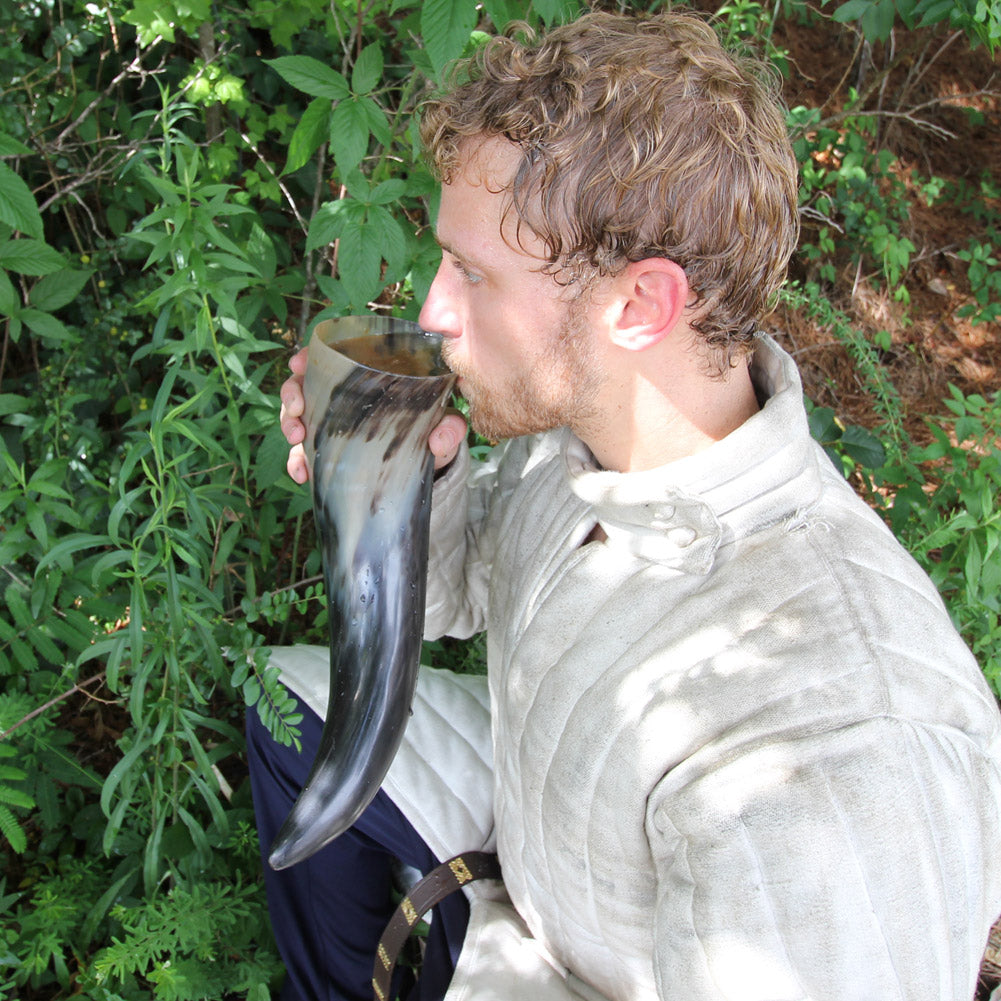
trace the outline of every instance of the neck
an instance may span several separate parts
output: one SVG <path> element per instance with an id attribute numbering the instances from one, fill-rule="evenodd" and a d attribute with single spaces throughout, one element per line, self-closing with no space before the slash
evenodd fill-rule
<path id="1" fill-rule="evenodd" d="M 747 363 L 741 362 L 721 379 L 710 378 L 696 365 L 673 369 L 666 366 L 648 367 L 619 377 L 613 386 L 606 383 L 602 396 L 602 404 L 584 427 L 573 428 L 604 469 L 629 472 L 655 468 L 702 451 L 738 428 L 759 409 Z M 670 378 L 655 379 L 646 374 L 649 370 L 672 373 Z"/>

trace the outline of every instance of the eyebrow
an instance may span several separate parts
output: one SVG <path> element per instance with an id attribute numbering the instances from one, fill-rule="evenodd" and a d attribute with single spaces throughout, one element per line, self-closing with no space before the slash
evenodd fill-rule
<path id="1" fill-rule="evenodd" d="M 468 264 L 474 269 L 478 271 L 484 270 L 489 266 L 483 261 L 479 261 L 460 251 L 451 244 L 441 239 L 438 234 L 434 231 L 434 238 L 441 249 L 464 264 Z"/>

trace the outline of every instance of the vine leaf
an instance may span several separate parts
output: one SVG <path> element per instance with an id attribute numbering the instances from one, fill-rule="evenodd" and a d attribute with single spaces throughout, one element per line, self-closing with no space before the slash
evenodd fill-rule
<path id="1" fill-rule="evenodd" d="M 304 166 L 328 135 L 330 112 L 330 99 L 317 96 L 308 106 L 296 126 L 290 139 L 286 164 L 282 174 L 289 174 Z"/>
<path id="2" fill-rule="evenodd" d="M 421 6 L 421 32 L 434 70 L 439 79 L 446 64 L 461 54 L 477 22 L 477 6 L 469 0 L 429 0 Z"/>
<path id="3" fill-rule="evenodd" d="M 314 97 L 322 97 L 332 100 L 340 100 L 348 96 L 350 92 L 347 82 L 343 75 L 319 60 L 309 56 L 285 56 L 264 61 L 279 73 L 286 82 L 297 89 Z"/>
<path id="4" fill-rule="evenodd" d="M 16 239 L 0 244 L 0 266 L 17 273 L 34 276 L 51 274 L 63 268 L 65 264 L 63 257 L 54 249 L 40 239 Z"/>
<path id="5" fill-rule="evenodd" d="M 372 43 L 364 48 L 359 55 L 352 72 L 351 85 L 355 94 L 367 94 L 375 88 L 382 76 L 384 63 L 382 48 L 378 43 Z"/>
<path id="6" fill-rule="evenodd" d="M 42 218 L 34 198 L 28 186 L 10 167 L 0 163 L 0 221 L 31 237 L 41 238 L 43 234 Z"/>
<path id="7" fill-rule="evenodd" d="M 50 312 L 67 305 L 75 299 L 93 273 L 93 269 L 79 270 L 68 268 L 62 268 L 43 277 L 32 289 L 29 295 L 29 303 L 38 309 Z"/>

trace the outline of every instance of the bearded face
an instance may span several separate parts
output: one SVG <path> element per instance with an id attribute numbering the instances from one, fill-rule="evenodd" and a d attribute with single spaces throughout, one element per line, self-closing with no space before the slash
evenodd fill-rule
<path id="1" fill-rule="evenodd" d="M 593 347 L 583 310 L 578 303 L 566 304 L 564 318 L 555 330 L 538 332 L 537 350 L 528 358 L 504 368 L 483 371 L 473 366 L 454 341 L 445 341 L 443 356 L 450 368 L 460 376 L 459 389 L 470 404 L 470 421 L 475 431 L 492 440 L 538 433 L 565 426 L 576 427 L 593 413 L 599 378 Z"/>

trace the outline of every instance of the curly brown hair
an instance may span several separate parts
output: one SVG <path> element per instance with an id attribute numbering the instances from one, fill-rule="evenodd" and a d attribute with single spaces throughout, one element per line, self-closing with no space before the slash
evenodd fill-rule
<path id="1" fill-rule="evenodd" d="M 656 256 L 671 259 L 683 268 L 702 313 L 694 325 L 724 368 L 743 355 L 781 282 L 798 236 L 797 171 L 774 78 L 761 64 L 725 52 L 712 28 L 696 15 L 672 13 L 651 17 L 591 13 L 538 39 L 494 38 L 456 68 L 451 87 L 422 105 L 421 135 L 434 172 L 446 183 L 462 168 L 462 144 L 471 139 L 501 135 L 521 149 L 522 159 L 510 183 L 510 211 L 544 243 L 547 269 L 563 281 L 617 274 L 629 263 Z"/>

